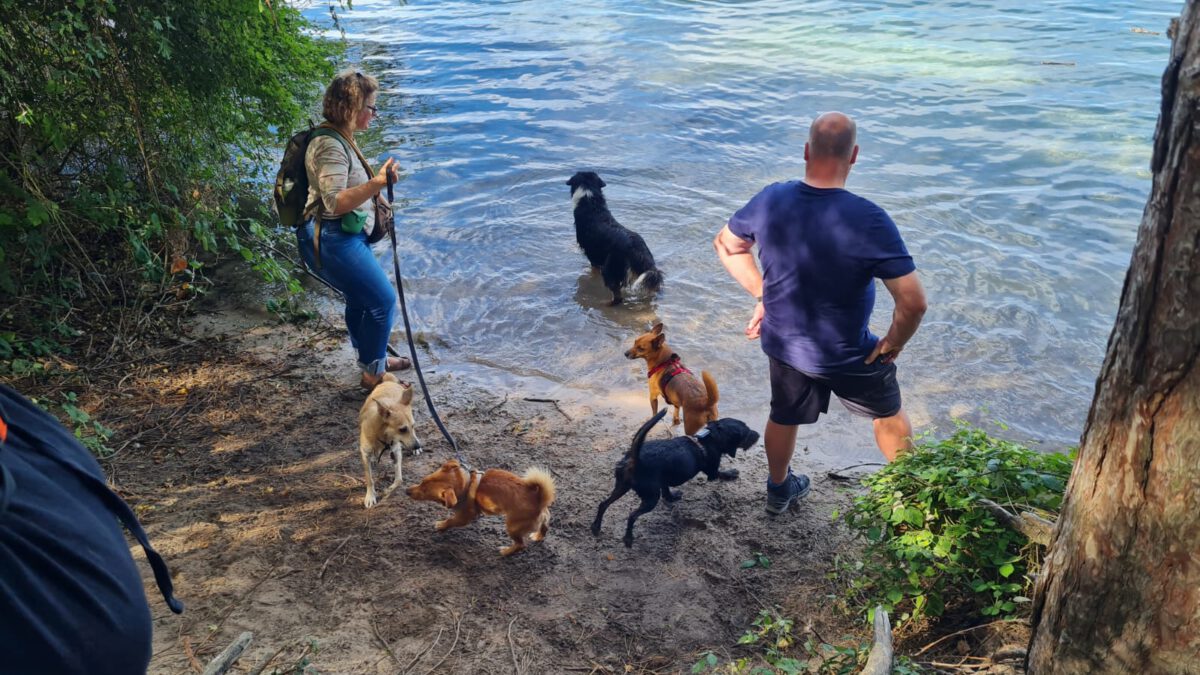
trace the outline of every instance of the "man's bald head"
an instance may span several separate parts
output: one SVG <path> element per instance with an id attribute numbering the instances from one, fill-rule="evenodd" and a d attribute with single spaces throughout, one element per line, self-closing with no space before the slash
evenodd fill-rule
<path id="1" fill-rule="evenodd" d="M 810 128 L 808 144 L 808 160 L 828 160 L 851 161 L 856 142 L 856 124 L 849 116 L 839 112 L 828 112 L 820 115 L 814 120 Z"/>

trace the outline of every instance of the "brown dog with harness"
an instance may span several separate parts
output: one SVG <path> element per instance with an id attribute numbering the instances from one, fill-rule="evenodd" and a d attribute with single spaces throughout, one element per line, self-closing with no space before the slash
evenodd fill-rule
<path id="1" fill-rule="evenodd" d="M 632 348 L 624 353 L 629 360 L 643 358 L 648 366 L 648 386 L 652 414 L 657 413 L 660 397 L 674 407 L 672 426 L 679 425 L 681 409 L 685 434 L 691 435 L 719 417 L 717 407 L 719 395 L 717 384 L 708 371 L 702 371 L 700 380 L 683 365 L 679 356 L 666 344 L 663 324 L 657 323 L 651 331 L 636 338 Z"/>

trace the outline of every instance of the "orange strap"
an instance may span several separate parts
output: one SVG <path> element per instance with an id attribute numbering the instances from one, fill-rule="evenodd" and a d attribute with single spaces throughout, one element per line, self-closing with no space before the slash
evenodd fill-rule
<path id="1" fill-rule="evenodd" d="M 319 217 L 314 219 L 314 234 L 313 238 L 314 252 L 314 261 L 316 270 L 321 270 L 320 253 L 320 230 L 322 221 Z"/>

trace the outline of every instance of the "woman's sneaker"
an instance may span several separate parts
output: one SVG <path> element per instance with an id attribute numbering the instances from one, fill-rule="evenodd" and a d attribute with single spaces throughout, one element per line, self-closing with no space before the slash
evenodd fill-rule
<path id="1" fill-rule="evenodd" d="M 789 468 L 788 476 L 782 484 L 774 486 L 768 478 L 766 511 L 774 515 L 780 514 L 787 510 L 794 502 L 806 496 L 810 490 L 810 480 L 807 475 L 802 474 L 798 475 L 792 473 Z"/>

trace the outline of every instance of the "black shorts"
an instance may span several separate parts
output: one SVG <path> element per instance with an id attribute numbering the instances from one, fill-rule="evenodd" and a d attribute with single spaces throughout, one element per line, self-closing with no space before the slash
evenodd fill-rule
<path id="1" fill-rule="evenodd" d="M 829 374 L 814 374 L 802 372 L 770 356 L 771 404 L 770 421 L 783 425 L 810 424 L 816 422 L 820 414 L 828 412 L 830 393 L 834 393 L 851 413 L 876 419 L 894 416 L 901 410 L 901 396 L 896 377 L 895 364 L 864 364 L 861 369 Z"/>

